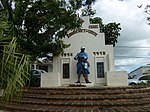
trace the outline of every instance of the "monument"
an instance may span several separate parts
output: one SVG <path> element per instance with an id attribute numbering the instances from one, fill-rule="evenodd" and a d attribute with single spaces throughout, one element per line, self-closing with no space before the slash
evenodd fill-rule
<path id="1" fill-rule="evenodd" d="M 90 85 L 97 86 L 127 86 L 128 84 L 128 76 L 126 71 L 115 71 L 114 62 L 114 49 L 112 45 L 105 45 L 105 35 L 104 33 L 100 33 L 100 29 L 98 24 L 90 24 L 89 19 L 89 17 L 80 17 L 83 21 L 81 29 L 70 31 L 69 31 L 67 36 L 63 39 L 64 43 L 69 44 L 71 45 L 63 51 L 65 52 L 57 57 L 53 57 L 53 61 L 48 63 L 42 64 L 37 64 L 37 67 L 41 68 L 39 67 L 45 66 L 47 69 L 48 73 L 45 74 L 41 76 L 41 87 L 56 87 L 71 84 L 77 81 L 76 63 L 77 63 L 74 59 L 75 55 L 79 52 L 81 47 L 84 46 L 86 49 L 87 54 L 88 52 L 88 60 L 90 64 L 90 68 L 89 80 L 93 83 Z M 85 81 L 83 77 L 81 77 L 81 83 L 85 83 Z"/>

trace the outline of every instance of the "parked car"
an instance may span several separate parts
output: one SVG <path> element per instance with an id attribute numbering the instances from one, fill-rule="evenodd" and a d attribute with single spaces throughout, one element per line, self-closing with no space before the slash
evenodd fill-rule
<path id="1" fill-rule="evenodd" d="M 46 71 L 38 69 L 31 69 L 31 77 L 30 86 L 35 87 L 39 87 L 40 85 L 41 79 L 41 75 L 48 72 L 46 72 Z"/>
<path id="2" fill-rule="evenodd" d="M 148 84 L 147 83 L 149 80 L 150 82 L 150 75 L 143 75 L 135 79 L 128 79 L 128 84 L 131 85 L 136 85 L 142 83 Z"/>
<path id="3" fill-rule="evenodd" d="M 48 73 L 46 71 L 39 69 L 31 69 L 32 76 L 33 75 L 40 75 L 44 73 Z"/>

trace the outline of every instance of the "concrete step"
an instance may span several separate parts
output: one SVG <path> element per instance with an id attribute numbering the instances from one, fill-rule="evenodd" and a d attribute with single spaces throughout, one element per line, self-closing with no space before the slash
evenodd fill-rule
<path id="1" fill-rule="evenodd" d="M 96 106 L 90 107 L 86 106 L 88 107 L 81 107 L 83 106 L 78 107 L 74 107 L 58 106 L 50 106 L 52 105 L 47 106 L 43 105 L 27 104 L 17 104 L 17 107 L 16 104 L 8 104 L 10 105 L 6 105 L 4 109 L 8 111 L 9 112 L 149 112 L 150 110 L 150 105 L 145 105 L 129 106 L 124 106 L 110 107 L 106 106 L 108 107 L 100 107 Z"/>
<path id="2" fill-rule="evenodd" d="M 108 94 L 106 95 L 119 94 L 126 94 L 137 93 L 150 92 L 150 88 L 146 86 L 147 87 L 139 86 L 135 86 L 133 87 L 108 87 L 110 88 L 104 87 L 95 87 L 97 88 L 93 87 L 92 88 L 82 87 L 66 87 L 50 88 L 37 88 L 37 87 L 26 89 L 24 91 L 25 95 L 26 93 L 31 94 L 38 94 L 49 95 L 47 94 L 53 95 L 57 95 L 55 94 L 62 95 L 73 95 L 88 94 L 88 95 L 91 94 L 99 94 L 104 95 Z"/>
<path id="3" fill-rule="evenodd" d="M 73 100 L 103 100 L 101 101 L 106 100 L 115 100 L 119 99 L 117 100 L 122 99 L 139 99 L 148 98 L 150 97 L 150 93 L 148 92 L 146 93 L 136 93 L 128 94 L 130 93 L 124 94 L 113 94 L 105 95 L 93 94 L 87 95 L 89 94 L 84 94 L 68 95 L 44 95 L 42 96 L 38 94 L 23 94 L 23 98 L 33 99 L 37 99 L 52 100 L 68 100 L 66 101 Z"/>
<path id="4" fill-rule="evenodd" d="M 24 88 L 21 101 L 18 104 L 16 97 L 13 98 L 12 102 L 8 102 L 7 105 L 4 106 L 4 110 L 16 112 L 146 112 L 150 111 L 150 86 L 130 86 L 128 87 L 67 87 L 47 88 L 34 87 L 30 88 Z M 2 103 L 1 102 L 0 107 L 2 107 Z"/>
<path id="5" fill-rule="evenodd" d="M 51 100 L 35 99 L 23 99 L 19 102 L 23 104 L 28 104 L 43 105 L 60 106 L 73 107 L 88 106 L 92 106 L 90 107 L 97 106 L 102 107 L 106 107 L 110 106 L 108 107 L 114 106 L 112 107 L 117 106 L 132 106 L 133 104 L 133 106 L 137 105 L 135 106 L 142 105 L 146 105 L 150 104 L 150 98 L 146 98 L 142 99 L 143 98 L 139 99 L 140 101 L 141 102 L 137 102 L 137 99 L 121 99 L 111 100 L 111 101 L 107 99 L 105 100 L 95 100 L 87 99 L 86 101 L 84 100 L 69 100 L 69 102 L 66 98 L 66 100 Z M 13 102 L 17 103 L 14 99 Z"/>

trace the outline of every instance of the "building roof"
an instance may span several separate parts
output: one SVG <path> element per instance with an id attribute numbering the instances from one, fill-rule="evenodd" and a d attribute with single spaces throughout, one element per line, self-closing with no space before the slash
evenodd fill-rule
<path id="1" fill-rule="evenodd" d="M 150 65 L 145 65 L 141 66 L 134 70 L 129 73 L 130 74 L 138 70 L 138 69 L 145 68 L 150 68 Z"/>

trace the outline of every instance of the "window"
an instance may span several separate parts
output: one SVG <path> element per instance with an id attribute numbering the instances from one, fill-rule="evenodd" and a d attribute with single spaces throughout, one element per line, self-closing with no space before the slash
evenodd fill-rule
<path id="1" fill-rule="evenodd" d="M 150 76 L 141 76 L 143 77 L 139 78 L 139 80 L 150 80 Z"/>
<path id="2" fill-rule="evenodd" d="M 63 63 L 63 78 L 65 79 L 70 78 L 70 70 L 69 63 Z"/>
<path id="3" fill-rule="evenodd" d="M 97 62 L 97 78 L 104 78 L 104 62 Z"/>
<path id="4" fill-rule="evenodd" d="M 47 72 L 48 72 L 48 66 L 39 66 L 39 69 L 43 70 Z"/>

